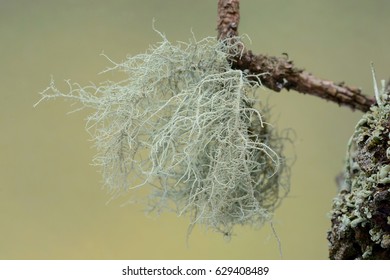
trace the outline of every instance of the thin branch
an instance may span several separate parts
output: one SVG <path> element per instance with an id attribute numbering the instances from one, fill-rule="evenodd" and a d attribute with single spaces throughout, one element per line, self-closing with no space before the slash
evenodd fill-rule
<path id="1" fill-rule="evenodd" d="M 240 56 L 232 57 L 232 64 L 233 68 L 239 69 L 254 75 L 267 73 L 268 75 L 261 75 L 261 83 L 268 88 L 278 92 L 284 89 L 297 91 L 301 93 L 313 95 L 348 107 L 366 112 L 375 103 L 375 99 L 365 96 L 358 88 L 347 86 L 342 83 L 336 83 L 332 81 L 320 79 L 314 76 L 310 73 L 301 69 L 296 68 L 291 60 L 286 57 L 278 57 L 262 55 L 256 55 L 242 45 L 243 49 Z M 239 9 L 239 0 L 218 0 L 218 39 L 221 40 L 238 36 L 238 27 L 240 18 Z"/>
<path id="2" fill-rule="evenodd" d="M 218 0 L 218 21 L 217 25 L 218 33 L 218 39 L 222 40 L 227 38 L 236 37 L 238 36 L 238 27 L 240 18 L 239 9 L 239 0 Z"/>

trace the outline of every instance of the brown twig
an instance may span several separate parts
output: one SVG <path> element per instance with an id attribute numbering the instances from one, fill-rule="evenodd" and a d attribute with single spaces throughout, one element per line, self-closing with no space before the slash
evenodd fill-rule
<path id="1" fill-rule="evenodd" d="M 238 27 L 240 18 L 239 9 L 239 0 L 218 0 L 218 21 L 217 25 L 218 33 L 218 38 L 219 40 L 238 36 Z"/>
<path id="2" fill-rule="evenodd" d="M 232 67 L 241 70 L 253 75 L 266 74 L 261 76 L 261 83 L 268 88 L 278 92 L 283 89 L 290 90 L 294 90 L 306 94 L 314 95 L 322 98 L 348 107 L 366 112 L 375 103 L 375 99 L 365 96 L 358 88 L 346 86 L 342 83 L 336 83 L 332 81 L 320 79 L 301 69 L 296 68 L 291 60 L 286 57 L 278 57 L 262 55 L 256 55 L 242 45 L 243 47 L 241 55 L 232 58 Z M 240 18 L 239 9 L 239 0 L 218 0 L 218 22 L 217 27 L 219 40 L 224 40 L 238 36 L 238 27 Z"/>

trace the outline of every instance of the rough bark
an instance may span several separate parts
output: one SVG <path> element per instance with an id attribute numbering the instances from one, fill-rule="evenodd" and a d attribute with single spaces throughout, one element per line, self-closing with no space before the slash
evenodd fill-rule
<path id="1" fill-rule="evenodd" d="M 390 141 L 389 137 L 390 129 L 390 105 L 388 101 L 380 106 L 373 106 L 362 118 L 357 125 L 349 145 L 346 167 L 342 178 L 339 182 L 340 191 L 334 200 L 331 215 L 331 229 L 328 233 L 329 247 L 329 258 L 334 259 L 390 259 Z"/>

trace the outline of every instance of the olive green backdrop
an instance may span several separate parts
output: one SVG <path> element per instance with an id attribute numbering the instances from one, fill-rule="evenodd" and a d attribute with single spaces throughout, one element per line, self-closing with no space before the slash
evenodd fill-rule
<path id="1" fill-rule="evenodd" d="M 45 102 L 36 108 L 32 106 L 39 98 L 38 92 L 46 88 L 52 74 L 60 88 L 65 88 L 64 78 L 86 85 L 89 81 L 100 82 L 112 76 L 97 74 L 110 64 L 99 54 L 103 52 L 115 61 L 120 61 L 127 55 L 142 52 L 151 44 L 160 39 L 152 29 L 152 23 L 172 41 L 188 39 L 193 31 L 198 38 L 216 35 L 216 1 L 166 0 L 127 1 L 123 0 L 109 1 L 0 0 L 0 222 L 0 259 L 280 259 L 277 242 L 269 225 L 258 230 L 237 227 L 231 241 L 225 241 L 221 235 L 196 228 L 186 243 L 186 231 L 189 220 L 171 213 L 164 213 L 159 217 L 145 216 L 142 205 L 124 203 L 129 198 L 123 197 L 109 202 L 111 196 L 102 186 L 98 168 L 91 165 L 94 152 L 89 136 L 84 129 L 86 112 L 66 114 L 75 108 L 62 100 Z M 254 52 L 278 55 L 287 52 L 299 67 L 304 67 L 318 76 L 362 87 L 365 92 L 372 95 L 373 90 L 369 61 L 375 62 L 378 78 L 387 78 L 390 74 L 390 39 L 388 35 L 390 2 L 385 0 L 367 1 L 346 0 L 316 1 L 288 1 L 246 0 L 241 2 L 241 16 L 240 33 L 249 35 L 252 41 L 250 47 Z M 284 259 L 327 259 L 326 232 L 330 225 L 327 215 L 336 191 L 335 177 L 341 171 L 347 142 L 356 122 L 362 114 L 313 97 L 291 92 L 273 93 L 267 90 L 259 90 L 258 97 L 273 105 L 271 122 L 280 129 L 293 128 L 296 134 L 295 151 L 287 150 L 288 155 L 296 154 L 296 161 L 292 168 L 291 193 L 276 212 L 274 226 L 281 241 Z"/>

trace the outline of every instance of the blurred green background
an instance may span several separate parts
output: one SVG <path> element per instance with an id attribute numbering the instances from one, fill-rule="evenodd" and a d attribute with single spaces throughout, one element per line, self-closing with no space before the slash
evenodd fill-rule
<path id="1" fill-rule="evenodd" d="M 84 85 L 91 81 L 97 82 L 116 77 L 96 74 L 110 64 L 99 54 L 103 52 L 115 61 L 122 61 L 126 55 L 139 53 L 161 38 L 152 30 L 152 23 L 172 41 L 187 41 L 193 31 L 198 38 L 216 35 L 216 1 L 166 0 L 143 1 L 121 0 L 108 1 L 70 0 L 0 0 L 0 132 L 0 259 L 280 259 L 278 246 L 269 224 L 258 230 L 247 227 L 236 227 L 234 237 L 228 242 L 218 234 L 196 227 L 186 244 L 186 234 L 189 218 L 177 218 L 173 213 L 163 213 L 159 218 L 144 215 L 142 204 L 123 204 L 128 198 L 124 197 L 108 202 L 111 196 L 102 186 L 100 175 L 97 168 L 91 165 L 94 150 L 84 129 L 86 112 L 66 114 L 74 108 L 62 100 L 45 102 L 36 108 L 32 106 L 39 98 L 38 92 L 46 88 L 52 74 L 60 88 L 65 86 L 64 78 Z M 383 0 L 367 1 L 345 0 L 316 1 L 302 0 L 290 1 L 246 0 L 241 2 L 241 16 L 240 33 L 249 35 L 252 41 L 249 47 L 256 53 L 264 53 L 278 56 L 286 51 L 299 67 L 304 67 L 317 76 L 361 87 L 365 93 L 372 95 L 373 88 L 369 62 L 374 61 L 378 78 L 389 78 L 390 36 L 388 36 L 390 1 Z M 292 168 L 291 192 L 276 212 L 274 226 L 281 241 L 284 259 L 327 259 L 326 233 L 331 224 L 327 215 L 336 192 L 335 177 L 342 169 L 347 142 L 361 113 L 313 97 L 291 92 L 274 93 L 267 90 L 259 90 L 259 97 L 273 105 L 271 122 L 280 129 L 293 128 L 296 134 L 295 151 L 288 150 L 287 155 L 298 157 Z"/>

